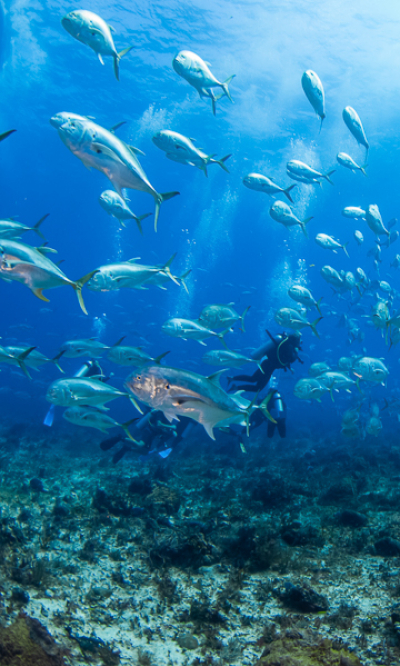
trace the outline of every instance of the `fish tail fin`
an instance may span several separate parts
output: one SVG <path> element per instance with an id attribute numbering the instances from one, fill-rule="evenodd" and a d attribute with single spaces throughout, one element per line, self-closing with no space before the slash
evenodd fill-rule
<path id="1" fill-rule="evenodd" d="M 13 129 L 5 132 L 1 134 L 0 135 L 0 142 L 4 140 L 9 136 L 17 130 Z"/>
<path id="2" fill-rule="evenodd" d="M 135 47 L 131 46 L 124 49 L 118 53 L 114 56 L 114 72 L 117 80 L 119 81 L 119 63 L 122 57 L 123 57 L 129 53 L 129 52 Z"/>
<path id="3" fill-rule="evenodd" d="M 157 194 L 155 201 L 156 201 L 155 207 L 154 228 L 155 232 L 157 232 L 158 216 L 159 218 L 160 207 L 163 202 L 168 200 L 180 194 L 179 192 L 175 191 L 174 192 L 170 192 L 162 193 Z"/>
<path id="4" fill-rule="evenodd" d="M 171 352 L 170 351 L 166 351 L 168 352 L 165 352 L 156 357 L 153 362 L 156 364 L 160 364 L 162 359 L 167 355 Z"/>
<path id="5" fill-rule="evenodd" d="M 96 270 L 92 271 L 81 278 L 72 284 L 73 287 L 76 292 L 79 304 L 84 314 L 88 314 L 83 300 L 82 293 L 82 289 L 85 284 L 98 272 L 97 268 Z"/>
<path id="6" fill-rule="evenodd" d="M 42 232 L 41 232 L 39 228 L 44 221 L 49 215 L 50 214 L 45 214 L 32 228 L 32 229 L 42 240 L 46 241 L 46 239 Z"/>
<path id="7" fill-rule="evenodd" d="M 230 350 L 229 349 L 224 339 L 224 337 L 227 333 L 231 331 L 231 330 L 229 327 L 220 333 L 215 334 L 217 335 L 224 347 L 228 350 Z"/>
<path id="8" fill-rule="evenodd" d="M 323 317 L 322 316 L 314 320 L 310 325 L 312 331 L 317 338 L 320 338 L 319 334 L 316 328 L 317 324 L 320 322 Z"/>
<path id="9" fill-rule="evenodd" d="M 364 165 L 360 167 L 360 171 L 362 172 L 365 177 L 368 177 L 368 175 L 366 171 L 366 169 L 368 165 L 366 162 Z"/>
<path id="10" fill-rule="evenodd" d="M 330 184 L 334 185 L 334 183 L 330 178 L 330 176 L 337 170 L 335 169 L 329 171 L 325 174 L 323 176 Z"/>
<path id="11" fill-rule="evenodd" d="M 174 253 L 162 268 L 161 270 L 164 270 L 170 278 L 174 282 L 179 285 L 179 283 L 178 278 L 172 275 L 171 271 L 170 270 L 170 266 L 175 258 L 176 257 L 176 253 Z"/>
<path id="12" fill-rule="evenodd" d="M 347 247 L 349 243 L 348 242 L 343 245 L 342 246 L 343 249 L 347 257 L 350 258 L 347 250 Z"/>
<path id="13" fill-rule="evenodd" d="M 142 235 L 143 233 L 141 222 L 152 214 L 153 213 L 147 213 L 140 216 L 135 216 L 134 218 L 139 230 Z M 119 222 L 122 224 L 122 221 Z"/>
<path id="14" fill-rule="evenodd" d="M 183 286 L 187 293 L 189 293 L 189 291 L 186 282 L 186 277 L 191 273 L 191 269 L 190 269 L 187 271 L 178 278 L 179 281 Z"/>
<path id="15" fill-rule="evenodd" d="M 137 420 L 137 418 L 134 418 L 120 424 L 120 426 L 124 431 L 128 438 L 136 444 L 138 444 L 138 443 L 133 437 L 129 431 L 129 429 L 128 429 L 131 424 Z"/>
<path id="16" fill-rule="evenodd" d="M 58 362 L 61 357 L 62 357 L 66 350 L 65 349 L 61 351 L 58 354 L 52 358 L 51 361 L 59 370 L 61 373 L 65 374 L 65 372 L 61 367 Z"/>
<path id="17" fill-rule="evenodd" d="M 283 190 L 284 193 L 291 203 L 293 203 L 293 200 L 290 194 L 289 193 L 292 189 L 296 187 L 296 184 L 294 184 Z"/>
<path id="18" fill-rule="evenodd" d="M 273 423 L 276 424 L 277 422 L 272 416 L 268 409 L 268 405 L 275 391 L 274 390 L 270 390 L 266 397 L 262 401 L 259 406 L 264 416 Z"/>
<path id="19" fill-rule="evenodd" d="M 306 229 L 306 226 L 313 217 L 314 216 L 310 216 L 310 217 L 303 219 L 305 220 L 299 221 L 302 230 L 307 239 L 308 237 L 308 233 Z"/>
<path id="20" fill-rule="evenodd" d="M 322 313 L 320 309 L 320 305 L 323 298 L 322 296 L 318 301 L 316 301 L 315 305 L 320 315 L 322 316 Z"/>
<path id="21" fill-rule="evenodd" d="M 324 114 L 323 113 L 320 117 L 320 123 L 319 134 L 321 133 L 323 121 L 325 119 L 326 115 Z"/>
<path id="22" fill-rule="evenodd" d="M 221 160 L 215 160 L 215 162 L 219 164 L 222 169 L 228 173 L 230 173 L 228 169 L 225 165 L 225 163 L 232 155 L 233 154 L 229 154 L 219 159 Z"/>
<path id="23" fill-rule="evenodd" d="M 32 346 L 25 350 L 20 354 L 18 356 L 16 359 L 18 362 L 20 368 L 28 378 L 28 379 L 32 379 L 24 362 L 24 361 L 28 356 L 36 347 Z"/>
<path id="24" fill-rule="evenodd" d="M 229 87 L 228 87 L 230 83 L 235 76 L 236 75 L 232 75 L 222 83 L 221 82 L 221 86 L 225 94 L 232 103 L 233 101 L 230 94 Z"/>
<path id="25" fill-rule="evenodd" d="M 243 332 L 245 332 L 244 323 L 244 319 L 249 310 L 251 306 L 247 306 L 244 311 L 240 317 L 240 323 L 241 321 L 240 330 Z"/>
<path id="26" fill-rule="evenodd" d="M 143 414 L 143 412 L 139 405 L 138 404 L 136 400 L 133 396 L 129 395 L 129 399 L 134 406 L 139 412 L 141 414 Z"/>
<path id="27" fill-rule="evenodd" d="M 329 392 L 331 397 L 332 402 L 334 402 L 333 392 L 332 388 L 330 390 L 329 388 Z"/>

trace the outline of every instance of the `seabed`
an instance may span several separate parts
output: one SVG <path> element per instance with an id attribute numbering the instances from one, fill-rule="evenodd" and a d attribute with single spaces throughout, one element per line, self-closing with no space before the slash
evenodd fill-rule
<path id="1" fill-rule="evenodd" d="M 163 461 L 158 455 L 145 459 L 131 452 L 113 466 L 110 453 L 100 451 L 101 434 L 77 431 L 76 437 L 65 424 L 48 429 L 30 424 L 1 424 L 0 433 L 0 666 L 14 666 L 11 643 L 17 649 L 18 636 L 29 636 L 46 655 L 26 662 L 30 666 L 140 665 L 145 666 L 254 665 L 258 664 L 355 666 L 398 665 L 400 659 L 400 448 L 395 437 L 348 441 L 337 435 L 316 440 L 314 432 L 302 430 L 296 438 L 268 440 L 262 427 L 243 453 L 237 440 L 222 433 L 215 444 L 198 430 Z M 28 629 L 34 619 L 41 624 Z"/>

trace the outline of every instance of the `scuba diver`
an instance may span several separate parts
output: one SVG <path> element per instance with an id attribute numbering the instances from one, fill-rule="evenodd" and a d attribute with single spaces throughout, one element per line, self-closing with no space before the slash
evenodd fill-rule
<path id="1" fill-rule="evenodd" d="M 274 337 L 266 330 L 270 340 L 255 351 L 250 357 L 255 360 L 260 360 L 264 357 L 266 357 L 261 363 L 262 370 L 258 369 L 251 375 L 238 375 L 227 378 L 229 383 L 233 382 L 244 381 L 248 382 L 247 384 L 230 386 L 228 390 L 235 391 L 239 390 L 251 392 L 259 392 L 266 387 L 274 371 L 282 368 L 284 371 L 291 370 L 291 364 L 297 360 L 301 363 L 304 363 L 297 354 L 300 349 L 301 337 L 300 332 L 294 331 L 288 334 L 284 332 Z"/>
<path id="2" fill-rule="evenodd" d="M 139 444 L 138 446 L 133 446 L 126 438 L 124 434 L 119 434 L 113 437 L 107 438 L 100 443 L 100 448 L 104 451 L 108 451 L 120 442 L 124 442 L 122 446 L 114 455 L 111 462 L 115 464 L 120 461 L 127 452 L 132 452 L 145 457 L 152 455 L 158 455 L 162 458 L 168 457 L 172 451 L 188 434 L 195 425 L 193 420 L 181 416 L 178 422 L 170 424 L 161 411 L 150 409 L 147 413 L 136 421 L 130 432 Z"/>

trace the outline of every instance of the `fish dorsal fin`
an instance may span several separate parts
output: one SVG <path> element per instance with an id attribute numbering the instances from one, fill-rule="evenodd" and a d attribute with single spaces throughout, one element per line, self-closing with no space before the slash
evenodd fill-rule
<path id="1" fill-rule="evenodd" d="M 244 392 L 245 391 L 241 389 L 237 391 L 232 395 L 238 396 L 240 397 Z"/>
<path id="2" fill-rule="evenodd" d="M 110 30 L 110 31 L 115 32 L 115 30 L 109 23 L 108 26 Z"/>
<path id="3" fill-rule="evenodd" d="M 136 258 L 132 258 L 128 260 L 127 259 L 127 263 L 134 263 L 142 258 L 140 257 L 134 257 Z"/>
<path id="4" fill-rule="evenodd" d="M 227 371 L 227 368 L 224 368 L 214 373 L 206 378 L 217 386 L 220 387 L 219 379 L 220 379 L 221 374 Z"/>
<path id="5" fill-rule="evenodd" d="M 145 156 L 145 153 L 141 150 L 133 146 L 126 144 L 129 150 L 135 155 Z"/>
<path id="6" fill-rule="evenodd" d="M 125 124 L 126 124 L 126 121 L 122 121 L 109 128 L 109 130 L 111 133 L 115 133 L 115 131 Z"/>

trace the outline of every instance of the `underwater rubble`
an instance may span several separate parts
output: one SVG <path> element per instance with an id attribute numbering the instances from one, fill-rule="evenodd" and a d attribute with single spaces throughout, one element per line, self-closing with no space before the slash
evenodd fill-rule
<path id="1" fill-rule="evenodd" d="M 41 636 L 34 649 L 44 649 L 43 661 L 25 661 L 33 666 L 130 665 L 288 665 L 370 666 L 400 663 L 400 449 L 395 438 L 357 444 L 323 438 L 317 441 L 306 433 L 283 441 L 268 441 L 262 429 L 243 453 L 236 440 L 224 434 L 215 442 L 187 438 L 168 458 L 128 456 L 114 466 L 110 454 L 100 449 L 101 436 L 86 434 L 72 440 L 67 428 L 50 432 L 30 424 L 16 432 L 3 423 L 0 432 L 0 666 L 20 666 L 3 648 L 10 636 Z"/>

